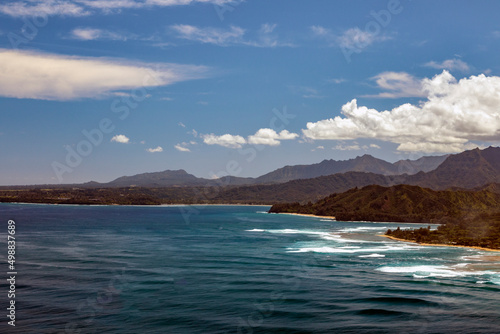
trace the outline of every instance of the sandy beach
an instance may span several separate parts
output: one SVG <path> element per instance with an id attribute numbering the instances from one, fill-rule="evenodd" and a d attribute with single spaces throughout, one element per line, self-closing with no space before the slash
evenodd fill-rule
<path id="1" fill-rule="evenodd" d="M 310 214 L 306 214 L 292 213 L 279 213 L 277 214 L 292 215 L 301 216 L 310 217 L 321 218 L 335 220 L 337 219 L 333 216 L 322 216 Z"/>
<path id="2" fill-rule="evenodd" d="M 414 243 L 425 246 L 430 246 L 449 247 L 470 248 L 486 251 L 489 251 L 500 252 L 500 249 L 493 249 L 475 246 L 464 246 L 460 245 L 440 244 L 419 243 L 418 242 L 410 240 L 403 239 L 390 236 L 384 234 L 380 234 L 379 236 L 387 238 L 398 241 L 409 242 Z"/>

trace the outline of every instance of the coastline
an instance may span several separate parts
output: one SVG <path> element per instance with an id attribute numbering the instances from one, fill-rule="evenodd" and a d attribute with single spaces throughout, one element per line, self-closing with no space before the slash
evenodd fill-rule
<path id="1" fill-rule="evenodd" d="M 333 216 L 321 216 L 312 214 L 308 214 L 292 213 L 275 213 L 277 214 L 292 215 L 301 216 L 310 217 L 321 218 L 333 220 L 335 220 L 337 219 Z"/>
<path id="2" fill-rule="evenodd" d="M 465 248 L 469 248 L 481 250 L 485 251 L 500 252 L 500 249 L 494 249 L 476 246 L 466 246 L 460 245 L 440 244 L 419 243 L 418 242 L 394 237 L 383 234 L 379 234 L 378 236 L 388 238 L 392 240 L 398 241 L 415 243 L 419 245 L 425 246 L 444 247 L 452 247 Z"/>
<path id="3" fill-rule="evenodd" d="M 65 206 L 119 206 L 142 207 L 170 207 L 191 206 L 262 206 L 271 207 L 271 204 L 136 204 L 138 205 L 132 204 L 83 204 L 49 203 L 22 202 L 0 202 L 0 204 L 7 204 L 30 205 L 42 205 Z"/>

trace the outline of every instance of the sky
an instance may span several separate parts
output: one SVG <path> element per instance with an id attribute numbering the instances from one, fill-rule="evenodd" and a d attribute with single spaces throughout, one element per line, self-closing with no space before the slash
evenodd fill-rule
<path id="1" fill-rule="evenodd" d="M 344 160 L 367 154 L 389 161 L 461 152 L 469 149 L 500 145 L 500 3 L 496 1 L 430 1 L 392 0 L 378 1 L 276 0 L 23 0 L 1 2 L 0 10 L 0 185 L 79 183 L 91 181 L 107 182 L 124 175 L 182 169 L 199 177 L 215 178 L 227 175 L 255 177 L 287 165 L 318 163 L 325 159 Z"/>

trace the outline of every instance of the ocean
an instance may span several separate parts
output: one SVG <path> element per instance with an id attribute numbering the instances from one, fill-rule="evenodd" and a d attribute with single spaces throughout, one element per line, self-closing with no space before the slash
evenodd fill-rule
<path id="1" fill-rule="evenodd" d="M 1 233 L 0 244 L 2 291 L 0 301 L 3 312 L 0 333 L 316 333 L 500 333 L 500 253 L 466 248 L 424 246 L 392 240 L 378 236 L 389 228 L 421 227 L 416 224 L 357 222 L 342 222 L 319 218 L 265 213 L 270 207 L 260 206 L 163 206 L 159 207 L 105 206 L 75 206 L 20 204 L 0 204 Z M 8 220 L 14 220 L 16 227 L 15 327 L 8 324 L 7 243 Z"/>

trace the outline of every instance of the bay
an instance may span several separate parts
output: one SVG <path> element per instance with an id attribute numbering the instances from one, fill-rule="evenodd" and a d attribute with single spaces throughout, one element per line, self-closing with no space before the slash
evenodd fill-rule
<path id="1" fill-rule="evenodd" d="M 466 248 L 432 247 L 390 240 L 379 236 L 389 228 L 408 228 L 422 225 L 363 222 L 341 222 L 321 218 L 267 214 L 268 206 L 168 206 L 154 207 L 110 206 L 68 206 L 21 204 L 0 204 L 0 218 L 4 227 L 0 232 L 1 271 L 7 279 L 7 219 L 16 221 L 16 327 L 10 332 L 31 333 L 498 333 L 500 328 L 500 267 L 498 253 Z M 7 306 L 5 295 L 1 304 Z"/>

